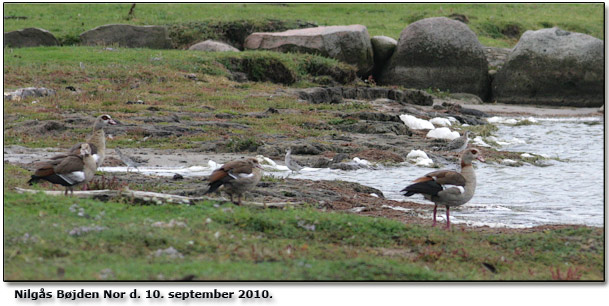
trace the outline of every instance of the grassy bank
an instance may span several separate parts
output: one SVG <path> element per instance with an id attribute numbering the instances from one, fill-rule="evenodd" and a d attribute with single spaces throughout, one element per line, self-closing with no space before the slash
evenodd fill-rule
<path id="1" fill-rule="evenodd" d="M 366 24 L 371 36 L 382 35 L 398 38 L 401 31 L 409 24 L 423 18 L 446 16 L 453 14 L 461 14 L 467 16 L 470 28 L 477 34 L 482 44 L 490 46 L 505 47 L 513 46 L 524 31 L 557 26 L 566 30 L 584 33 L 603 39 L 603 4 L 549 4 L 545 3 L 523 4 L 463 4 L 453 3 L 431 4 L 422 3 L 414 4 L 166 4 L 149 4 L 137 3 L 134 18 L 127 18 L 131 4 L 4 4 L 5 16 L 24 17 L 4 20 L 5 32 L 28 27 L 39 27 L 49 30 L 62 40 L 67 42 L 75 40 L 80 33 L 101 25 L 113 23 L 125 23 L 141 25 L 154 24 L 173 24 L 213 20 L 226 21 L 241 19 L 264 20 L 268 19 L 295 20 L 302 20 L 322 25 Z"/>
<path id="2" fill-rule="evenodd" d="M 201 142 L 233 137 L 235 142 L 248 140 L 244 138 L 272 134 L 283 135 L 293 138 L 319 135 L 330 132 L 310 127 L 336 118 L 330 111 L 358 110 L 368 106 L 356 104 L 311 104 L 298 102 L 291 96 L 270 93 L 287 87 L 282 80 L 290 79 L 291 87 L 314 86 L 326 81 L 338 82 L 352 80 L 355 76 L 353 67 L 334 60 L 312 55 L 265 52 L 219 53 L 186 52 L 177 50 L 115 49 L 111 51 L 98 47 L 71 47 L 4 49 L 4 85 L 7 90 L 23 87 L 36 86 L 57 89 L 57 95 L 22 101 L 4 101 L 5 119 L 8 114 L 19 117 L 5 122 L 4 136 L 5 144 L 19 144 L 32 147 L 49 146 L 66 146 L 78 140 L 88 130 L 44 131 L 44 138 L 21 124 L 30 120 L 59 120 L 64 113 L 106 112 L 126 124 L 141 124 L 142 118 L 161 117 L 179 113 L 182 120 L 193 122 L 191 130 L 174 137 L 154 137 L 144 145 L 155 148 L 189 148 Z M 108 146 L 132 146 L 148 136 L 135 125 L 111 142 Z M 245 125 L 228 128 L 195 125 L 215 116 L 232 116 L 234 122 Z M 264 118 L 242 116 L 248 113 L 265 111 L 270 108 L 295 111 Z M 246 74 L 249 79 L 268 82 L 237 83 L 229 80 L 234 71 Z M 266 75 L 274 75 L 276 79 L 267 79 Z M 79 91 L 65 90 L 70 86 Z M 142 105 L 132 102 L 142 100 Z"/>
<path id="3" fill-rule="evenodd" d="M 323 212 L 310 208 L 295 208 L 283 210 L 252 208 L 206 202 L 191 206 L 146 206 L 91 200 L 75 200 L 65 197 L 50 197 L 42 195 L 21 195 L 5 191 L 5 212 L 4 256 L 5 280 L 74 280 L 85 279 L 114 280 L 175 280 L 184 279 L 207 280 L 403 280 L 598 280 L 603 278 L 603 248 L 602 229 L 586 228 L 568 228 L 526 233 L 512 233 L 465 231 L 448 232 L 427 226 L 407 225 L 387 219 L 363 217 L 349 214 Z"/>

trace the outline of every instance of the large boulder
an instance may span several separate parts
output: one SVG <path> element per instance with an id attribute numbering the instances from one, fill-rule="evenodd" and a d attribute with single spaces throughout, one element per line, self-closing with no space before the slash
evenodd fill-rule
<path id="1" fill-rule="evenodd" d="M 336 59 L 356 66 L 358 75 L 365 76 L 373 69 L 373 52 L 369 34 L 366 27 L 362 25 L 350 25 L 348 26 L 330 26 L 290 30 L 283 32 L 277 32 L 273 33 L 267 32 L 253 33 L 247 37 L 244 44 L 244 48 L 249 49 L 260 49 L 284 52 L 298 52 L 318 54 L 324 56 Z"/>
<path id="2" fill-rule="evenodd" d="M 212 40 L 205 40 L 205 41 L 197 43 L 189 47 L 189 50 L 205 51 L 210 52 L 240 52 L 240 50 L 230 45 L 225 43 Z"/>
<path id="3" fill-rule="evenodd" d="M 497 73 L 493 82 L 493 96 L 498 102 L 507 103 L 551 105 L 564 106 L 597 107 L 603 105 L 604 97 L 604 44 L 602 40 L 584 34 L 568 32 L 557 28 L 550 28 L 536 31 L 526 31 L 508 57 L 505 64 Z"/>
<path id="4" fill-rule="evenodd" d="M 122 24 L 111 24 L 97 27 L 91 30 L 81 33 L 80 38 L 83 45 L 106 45 L 117 44 L 122 47 L 141 48 L 164 49 L 172 48 L 171 42 L 166 28 L 162 26 L 138 26 Z"/>
<path id="5" fill-rule="evenodd" d="M 371 39 L 371 43 L 373 48 L 374 60 L 374 68 L 372 72 L 373 76 L 376 78 L 381 71 L 385 64 L 391 56 L 395 50 L 397 45 L 397 41 L 391 37 L 383 36 L 373 36 Z"/>
<path id="6" fill-rule="evenodd" d="M 484 99 L 488 98 L 490 87 L 488 73 L 488 65 L 483 48 L 473 31 L 464 23 L 443 17 L 435 17 L 420 20 L 411 24 L 403 30 L 400 36 L 397 47 L 389 61 L 382 70 L 378 83 L 385 85 L 400 85 L 405 87 L 423 89 L 433 88 L 453 92 L 462 92 L 475 94 Z"/>
<path id="7" fill-rule="evenodd" d="M 371 42 L 373 49 L 375 66 L 379 66 L 383 64 L 390 58 L 394 51 L 397 45 L 397 41 L 391 37 L 383 36 L 374 36 L 371 38 Z"/>
<path id="8" fill-rule="evenodd" d="M 55 46 L 59 45 L 59 43 L 55 36 L 48 31 L 43 29 L 37 28 L 25 28 L 25 29 L 14 31 L 4 33 L 4 47 L 24 47 L 47 46 Z"/>

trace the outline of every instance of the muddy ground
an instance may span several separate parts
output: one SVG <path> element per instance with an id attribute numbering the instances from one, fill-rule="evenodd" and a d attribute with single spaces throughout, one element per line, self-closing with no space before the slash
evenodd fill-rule
<path id="1" fill-rule="evenodd" d="M 331 135 L 290 140 L 278 135 L 265 135 L 262 143 L 249 152 L 232 153 L 224 152 L 225 144 L 222 140 L 204 142 L 192 149 L 168 150 L 145 148 L 124 148 L 124 152 L 148 167 L 206 165 L 210 159 L 220 163 L 235 159 L 261 154 L 283 164 L 283 152 L 290 146 L 293 150 L 293 158 L 309 167 L 328 167 L 349 170 L 349 165 L 344 162 L 356 156 L 375 162 L 392 163 L 403 162 L 411 149 L 423 149 L 440 166 L 457 162 L 456 153 L 435 150 L 443 141 L 425 139 L 425 132 L 408 129 L 399 119 L 399 114 L 406 113 L 425 118 L 440 116 L 452 116 L 469 125 L 484 123 L 484 117 L 495 115 L 512 116 L 601 116 L 596 108 L 557 108 L 488 104 L 468 104 L 463 101 L 446 98 L 434 100 L 434 106 L 405 105 L 387 99 L 372 101 L 374 111 L 337 114 L 337 118 L 344 118 L 346 123 L 333 125 L 322 124 L 311 128 L 337 130 Z M 313 205 L 319 209 L 346 212 L 369 216 L 390 218 L 409 223 L 430 224 L 432 206 L 408 202 L 401 202 L 384 199 L 380 191 L 360 184 L 338 181 L 312 181 L 286 178 L 288 179 L 263 179 L 247 199 L 259 202 L 290 202 Z M 177 113 L 170 116 L 151 116 L 131 119 L 138 123 L 121 124 L 109 128 L 107 134 L 118 135 L 136 127 L 150 137 L 163 137 L 196 131 L 200 125 L 235 126 L 246 129 L 247 125 L 231 122 L 231 115 L 220 118 L 211 114 L 199 113 Z M 131 189 L 150 190 L 182 195 L 199 196 L 207 189 L 205 178 L 183 178 L 179 179 L 148 176 L 133 171 L 128 173 L 112 173 L 104 176 L 116 189 L 128 185 Z M 9 122 L 9 128 L 42 135 L 48 131 L 59 132 L 69 128 L 90 126 L 92 118 L 67 113 L 62 121 L 31 121 L 19 122 L 5 113 L 5 124 Z M 29 148 L 21 146 L 5 146 L 4 151 L 4 161 L 30 169 L 32 162 L 43 160 L 66 148 Z M 112 140 L 108 139 L 108 151 L 104 166 L 124 166 L 112 148 Z M 475 230 L 499 232 L 544 230 L 558 226 L 544 226 L 531 229 L 497 229 L 482 227 Z M 507 153 L 481 148 L 487 159 L 500 154 L 505 159 Z M 264 112 L 239 116 L 272 116 L 277 113 L 291 110 L 270 110 Z M 517 159 L 519 154 L 515 153 L 507 157 Z M 465 229 L 466 225 L 454 225 L 458 229 Z M 406 210 L 397 210 L 389 207 L 401 207 Z"/>

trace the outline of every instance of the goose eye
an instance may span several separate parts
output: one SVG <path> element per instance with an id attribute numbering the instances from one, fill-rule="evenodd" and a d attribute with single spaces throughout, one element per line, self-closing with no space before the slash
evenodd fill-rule
<path id="1" fill-rule="evenodd" d="M 109 116 L 105 115 L 104 114 L 101 118 L 104 120 L 108 120 L 109 118 Z"/>
<path id="2" fill-rule="evenodd" d="M 478 151 L 474 149 L 474 150 L 469 151 L 473 154 L 478 154 Z"/>

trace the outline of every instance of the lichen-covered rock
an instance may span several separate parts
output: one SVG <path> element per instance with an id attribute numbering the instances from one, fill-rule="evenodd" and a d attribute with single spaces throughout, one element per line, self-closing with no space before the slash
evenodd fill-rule
<path id="1" fill-rule="evenodd" d="M 111 24 L 97 27 L 93 29 L 80 34 L 82 44 L 87 45 L 108 45 L 117 44 L 122 47 L 139 48 L 164 49 L 172 48 L 171 41 L 169 37 L 167 29 L 163 26 L 148 25 L 146 26 L 139 26 L 123 24 Z"/>
<path id="2" fill-rule="evenodd" d="M 230 45 L 225 43 L 212 40 L 205 40 L 205 41 L 197 43 L 189 47 L 189 50 L 205 51 L 210 52 L 240 52 L 240 50 Z"/>
<path id="3" fill-rule="evenodd" d="M 402 31 L 396 49 L 379 76 L 378 83 L 384 85 L 399 85 L 410 88 L 424 89 L 433 88 L 453 92 L 462 92 L 476 94 L 484 100 L 488 98 L 490 87 L 488 72 L 488 65 L 483 48 L 473 31 L 464 23 L 443 17 L 435 17 L 420 20 L 411 24 Z"/>
<path id="4" fill-rule="evenodd" d="M 46 30 L 38 28 L 25 28 L 25 29 L 14 31 L 4 33 L 4 47 L 13 47 L 17 48 L 22 47 L 49 46 L 56 46 L 60 44 L 53 34 Z"/>
<path id="5" fill-rule="evenodd" d="M 568 32 L 557 28 L 551 28 L 534 31 L 526 31 L 522 36 L 502 68 L 497 73 L 493 82 L 493 98 L 499 102 L 508 103 L 566 106 L 595 107 L 601 106 L 604 102 L 604 41 L 585 34 Z"/>
<path id="6" fill-rule="evenodd" d="M 302 29 L 298 29 L 272 33 L 268 32 L 253 33 L 246 38 L 244 45 L 244 49 L 255 49 L 270 50 L 282 52 L 297 52 L 317 54 L 327 57 L 336 59 L 356 66 L 358 70 L 358 75 L 365 76 L 373 69 L 373 51 L 369 34 L 366 27 L 362 25 L 349 25 L 347 26 L 330 26 Z"/>

